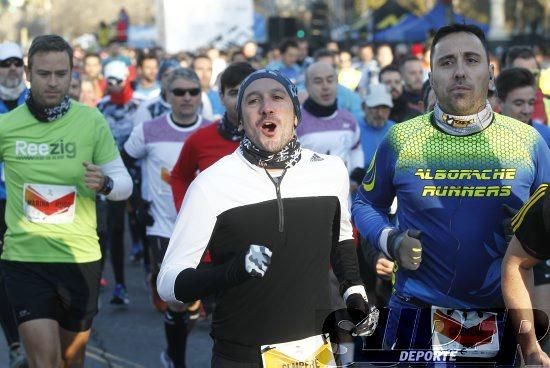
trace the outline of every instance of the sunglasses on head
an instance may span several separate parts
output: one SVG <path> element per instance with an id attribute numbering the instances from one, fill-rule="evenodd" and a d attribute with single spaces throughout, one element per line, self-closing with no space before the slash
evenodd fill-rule
<path id="1" fill-rule="evenodd" d="M 187 89 L 181 88 L 174 88 L 171 92 L 176 96 L 180 97 L 185 95 L 187 93 L 194 97 L 200 94 L 201 90 L 200 88 L 191 88 Z"/>
<path id="2" fill-rule="evenodd" d="M 14 65 L 17 67 L 21 67 L 25 64 L 24 63 L 22 59 L 13 57 L 14 58 L 9 58 L 5 60 L 0 61 L 0 67 L 4 68 L 8 68 L 12 65 Z"/>
<path id="3" fill-rule="evenodd" d="M 108 85 L 111 86 L 121 86 L 124 81 L 124 80 L 112 77 L 109 77 L 107 80 Z"/>

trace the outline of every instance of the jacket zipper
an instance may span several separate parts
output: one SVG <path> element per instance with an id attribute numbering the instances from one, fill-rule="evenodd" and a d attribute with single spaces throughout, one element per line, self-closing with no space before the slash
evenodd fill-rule
<path id="1" fill-rule="evenodd" d="M 279 227 L 278 229 L 280 233 L 284 232 L 284 210 L 283 203 L 280 190 L 280 185 L 285 174 L 287 169 L 284 169 L 281 175 L 275 180 L 269 173 L 266 168 L 265 172 L 274 185 L 276 190 L 277 201 L 278 211 Z"/>

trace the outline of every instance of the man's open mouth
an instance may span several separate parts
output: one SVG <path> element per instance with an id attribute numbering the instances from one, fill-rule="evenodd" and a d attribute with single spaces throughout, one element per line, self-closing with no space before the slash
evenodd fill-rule
<path id="1" fill-rule="evenodd" d="M 261 125 L 261 129 L 264 134 L 270 135 L 274 134 L 275 130 L 276 130 L 277 126 L 275 123 L 271 122 L 265 122 Z"/>

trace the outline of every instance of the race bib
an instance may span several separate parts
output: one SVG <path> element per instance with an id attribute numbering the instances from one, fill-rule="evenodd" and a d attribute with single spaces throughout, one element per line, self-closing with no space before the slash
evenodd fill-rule
<path id="1" fill-rule="evenodd" d="M 283 343 L 266 345 L 261 345 L 261 355 L 264 368 L 306 367 L 312 367 L 319 368 L 336 366 L 336 365 L 328 336 L 322 335 L 318 335 L 300 340 Z"/>
<path id="2" fill-rule="evenodd" d="M 40 184 L 24 184 L 23 191 L 23 210 L 26 217 L 30 222 L 56 224 L 65 224 L 74 222 L 76 197 L 76 186 L 71 186 Z"/>
<path id="3" fill-rule="evenodd" d="M 496 356 L 499 350 L 499 340 L 497 320 L 497 314 L 489 312 L 467 311 L 456 310 L 436 307 L 432 307 L 431 320 L 432 318 L 432 347 L 433 351 L 448 352 L 455 352 L 458 357 L 466 357 L 489 358 Z"/>

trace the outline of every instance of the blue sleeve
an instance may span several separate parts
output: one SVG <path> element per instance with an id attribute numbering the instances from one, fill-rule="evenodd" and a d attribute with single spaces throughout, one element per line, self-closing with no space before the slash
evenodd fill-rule
<path id="1" fill-rule="evenodd" d="M 214 115 L 218 115 L 222 116 L 225 112 L 225 108 L 218 93 L 216 91 L 210 90 L 208 93 L 212 106 L 213 112 Z"/>
<path id="2" fill-rule="evenodd" d="M 352 91 L 351 96 L 351 112 L 357 121 L 360 121 L 361 118 L 364 118 L 364 112 L 362 108 L 362 102 L 361 98 L 358 93 Z"/>
<path id="3" fill-rule="evenodd" d="M 536 129 L 538 133 L 542 136 L 548 147 L 550 148 L 550 127 L 547 126 L 537 122 L 533 122 L 532 127 Z"/>
<path id="4" fill-rule="evenodd" d="M 379 238 L 383 229 L 392 226 L 388 218 L 388 214 L 395 195 L 395 190 L 393 182 L 395 167 L 396 155 L 391 143 L 391 132 L 383 140 L 372 159 L 362 183 L 357 192 L 352 208 L 352 219 L 362 236 L 373 246 L 379 249 Z"/>
<path id="5" fill-rule="evenodd" d="M 533 158 L 535 166 L 535 179 L 531 187 L 530 193 L 533 193 L 541 184 L 550 182 L 550 150 L 544 141 L 541 136 L 539 136 L 534 147 Z"/>
<path id="6" fill-rule="evenodd" d="M 362 108 L 362 103 L 361 98 L 358 94 L 344 86 L 337 84 L 337 98 L 338 108 L 342 108 L 347 110 L 351 112 L 357 121 L 361 121 L 364 117 L 364 112 Z"/>

